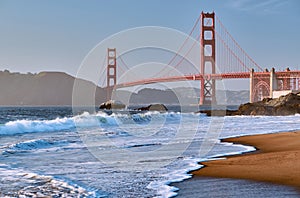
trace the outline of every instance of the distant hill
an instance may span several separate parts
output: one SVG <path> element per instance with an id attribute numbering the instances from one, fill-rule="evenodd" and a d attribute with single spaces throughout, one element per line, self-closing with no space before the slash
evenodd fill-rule
<path id="1" fill-rule="evenodd" d="M 12 73 L 6 70 L 4 71 L 0 71 L 0 106 L 24 106 L 22 105 L 30 106 L 55 106 L 72 105 L 72 96 L 73 84 L 75 80 L 74 77 L 62 72 L 41 72 L 37 74 L 33 74 L 29 73 L 25 74 L 17 73 Z M 88 81 L 80 80 L 80 83 L 88 89 L 96 88 L 96 103 L 99 104 L 105 100 L 105 96 L 104 93 L 106 93 L 103 89 L 98 87 L 94 84 Z"/>
<path id="2" fill-rule="evenodd" d="M 37 74 L 33 74 L 29 73 L 25 74 L 17 73 L 12 73 L 6 70 L 4 71 L 0 71 L 0 105 L 3 106 L 59 106 L 72 105 L 72 94 L 75 77 L 62 72 L 41 72 Z M 179 104 L 178 97 L 180 97 L 191 103 L 198 101 L 200 90 L 196 88 L 180 87 L 173 90 L 168 89 L 164 90 L 146 88 L 134 93 L 127 91 L 118 90 L 116 99 L 128 100 L 131 104 L 149 104 L 153 103 L 174 104 Z M 106 90 L 97 86 L 93 83 L 85 80 L 78 79 L 83 90 L 96 90 L 95 97 L 96 106 L 107 100 L 106 99 Z M 226 100 L 228 105 L 238 105 L 249 101 L 249 91 L 226 91 Z M 217 92 L 217 97 L 224 97 L 224 91 Z M 196 93 L 197 100 L 195 100 L 192 93 Z M 177 95 L 178 96 L 172 91 L 176 90 Z M 81 97 L 85 97 L 84 92 Z"/>
<path id="3" fill-rule="evenodd" d="M 218 91 L 217 95 L 217 99 L 218 98 L 222 96 L 225 96 L 226 98 L 226 104 L 229 105 L 238 105 L 246 103 L 250 101 L 249 99 L 250 95 L 249 90 L 243 90 L 237 91 L 227 90 L 225 91 L 221 90 L 223 91 Z"/>
<path id="4" fill-rule="evenodd" d="M 156 89 L 146 88 L 136 92 L 138 93 L 133 93 L 128 91 L 118 90 L 116 93 L 116 98 L 121 100 L 124 101 L 129 101 L 130 104 L 142 104 L 146 105 L 155 103 L 172 104 L 179 104 L 178 100 L 175 94 L 170 90 L 164 90 Z"/>

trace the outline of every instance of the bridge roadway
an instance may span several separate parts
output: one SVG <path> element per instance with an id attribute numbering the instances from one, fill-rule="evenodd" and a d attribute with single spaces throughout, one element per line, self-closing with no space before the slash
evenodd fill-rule
<path id="1" fill-rule="evenodd" d="M 201 75 L 203 74 L 192 75 L 176 76 L 170 77 L 152 78 L 140 80 L 129 82 L 121 83 L 116 85 L 116 88 L 121 88 L 134 86 L 139 85 L 151 84 L 163 82 L 167 82 L 186 81 L 191 81 L 205 79 L 212 79 L 216 80 L 229 79 L 245 79 L 250 78 L 251 72 L 243 72 L 239 73 L 233 73 L 213 74 L 209 74 Z M 289 78 L 299 78 L 300 76 L 300 71 L 296 70 L 298 71 L 281 71 L 275 72 L 276 76 L 278 79 Z M 264 72 L 254 72 L 255 79 L 256 78 L 270 78 L 270 74 L 269 70 Z"/>

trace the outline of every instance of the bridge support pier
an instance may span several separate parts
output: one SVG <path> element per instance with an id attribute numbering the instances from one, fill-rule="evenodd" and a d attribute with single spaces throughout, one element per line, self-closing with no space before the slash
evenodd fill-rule
<path id="1" fill-rule="evenodd" d="M 250 91 L 249 89 L 250 93 L 249 95 L 250 97 L 250 103 L 253 103 L 254 101 L 254 69 L 251 69 L 250 76 Z"/>
<path id="2" fill-rule="evenodd" d="M 269 97 L 272 98 L 273 98 L 273 91 L 278 89 L 278 83 L 276 75 L 275 70 L 276 69 L 272 68 L 270 74 L 270 92 Z"/>
<path id="3" fill-rule="evenodd" d="M 116 58 L 116 48 L 108 48 L 107 51 L 107 85 L 106 89 L 107 93 L 106 98 L 107 96 L 107 100 L 111 100 L 112 92 L 114 87 L 117 83 L 116 79 L 117 77 L 117 72 L 116 65 L 117 67 Z"/>
<path id="4" fill-rule="evenodd" d="M 201 35 L 200 39 L 201 47 L 200 45 L 201 55 L 201 60 L 200 71 L 203 76 L 203 77 L 200 81 L 201 85 L 200 86 L 200 99 L 199 103 L 200 105 L 209 104 L 215 104 L 216 102 L 215 89 L 215 79 L 210 79 L 209 76 L 204 74 L 215 74 L 215 58 L 216 54 L 215 49 L 216 51 L 215 38 L 215 13 L 206 13 L 202 12 L 201 15 Z"/>
<path id="5" fill-rule="evenodd" d="M 287 77 L 283 79 L 283 89 L 286 90 L 290 90 L 291 88 L 291 80 L 288 75 Z M 288 68 L 287 67 L 285 71 L 288 72 L 291 70 Z"/>

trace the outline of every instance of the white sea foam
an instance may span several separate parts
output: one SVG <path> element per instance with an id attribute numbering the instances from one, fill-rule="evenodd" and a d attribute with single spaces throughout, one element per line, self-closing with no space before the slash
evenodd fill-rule
<path id="1" fill-rule="evenodd" d="M 192 177 L 192 175 L 188 172 L 199 169 L 204 165 L 200 165 L 198 159 L 188 158 L 187 158 L 180 162 L 181 164 L 182 162 L 181 169 L 177 169 L 170 172 L 162 176 L 165 178 L 164 180 L 156 181 L 151 182 L 147 187 L 147 188 L 157 190 L 158 197 L 164 198 L 176 196 L 177 195 L 176 191 L 179 189 L 175 187 L 170 185 L 171 183 L 175 182 L 179 182 L 183 181 Z"/>
<path id="2" fill-rule="evenodd" d="M 4 188 L 8 192 L 0 192 L 9 195 L 12 197 L 16 196 L 21 197 L 45 197 L 52 196 L 57 197 L 55 196 L 66 197 L 100 197 L 97 191 L 91 189 L 87 189 L 83 187 L 73 183 L 69 183 L 60 179 L 57 179 L 51 176 L 41 175 L 34 173 L 26 171 L 20 168 L 11 168 L 8 166 L 0 163 L 0 172 L 1 180 L 5 181 Z"/>

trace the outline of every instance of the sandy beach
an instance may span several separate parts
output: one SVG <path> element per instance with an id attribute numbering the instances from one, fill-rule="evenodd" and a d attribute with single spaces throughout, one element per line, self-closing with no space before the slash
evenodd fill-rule
<path id="1" fill-rule="evenodd" d="M 241 155 L 231 156 L 225 158 L 227 159 L 205 162 L 201 163 L 206 166 L 199 170 L 191 172 L 194 174 L 194 178 L 208 177 L 221 178 L 246 179 L 263 182 L 270 182 L 276 184 L 288 185 L 300 189 L 300 131 L 295 132 L 289 132 L 273 134 L 259 135 L 247 136 L 235 138 L 230 138 L 222 140 L 224 142 L 230 142 L 238 144 L 248 145 L 256 147 L 258 150 L 254 152 Z"/>

